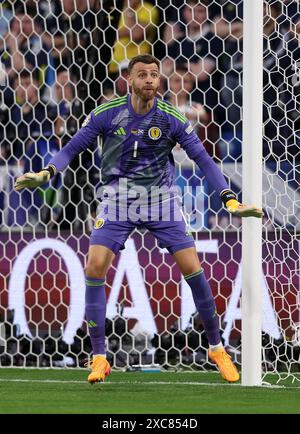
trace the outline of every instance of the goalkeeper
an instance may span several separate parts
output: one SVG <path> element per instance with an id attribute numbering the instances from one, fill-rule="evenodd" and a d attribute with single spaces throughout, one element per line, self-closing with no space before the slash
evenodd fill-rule
<path id="1" fill-rule="evenodd" d="M 105 355 L 105 323 L 106 311 L 105 276 L 116 254 L 122 249 L 127 238 L 136 227 L 144 226 L 157 238 L 160 246 L 168 249 L 180 269 L 191 289 L 194 301 L 202 320 L 209 344 L 208 356 L 216 364 L 223 378 L 231 383 L 239 380 L 239 373 L 221 343 L 219 321 L 213 296 L 198 258 L 193 238 L 187 231 L 185 220 L 174 193 L 174 160 L 171 152 L 176 143 L 180 144 L 190 158 L 194 160 L 201 169 L 207 180 L 220 196 L 225 206 L 230 213 L 243 217 L 262 217 L 263 211 L 253 206 L 246 206 L 239 203 L 216 165 L 206 151 L 190 124 L 174 106 L 155 97 L 160 84 L 159 61 L 151 55 L 139 55 L 130 60 L 128 81 L 131 88 L 131 94 L 111 101 L 101 105 L 92 111 L 83 123 L 82 127 L 74 136 L 50 161 L 48 166 L 38 173 L 27 173 L 16 179 L 15 189 L 34 188 L 47 182 L 58 172 L 63 171 L 78 154 L 94 144 L 98 136 L 102 136 L 103 141 L 101 166 L 102 186 L 99 196 L 100 202 L 100 211 L 91 234 L 86 271 L 86 315 L 93 351 L 93 357 L 88 381 L 91 383 L 103 381 L 111 369 Z M 151 196 L 150 215 L 147 206 L 141 206 L 139 219 L 129 213 L 132 202 L 132 190 L 143 198 L 144 205 L 148 205 Z"/>

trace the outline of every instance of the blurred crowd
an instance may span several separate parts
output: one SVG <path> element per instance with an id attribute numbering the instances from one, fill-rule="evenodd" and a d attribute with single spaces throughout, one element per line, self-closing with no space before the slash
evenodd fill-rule
<path id="1" fill-rule="evenodd" d="M 0 225 L 49 224 L 51 228 L 86 230 L 89 223 L 86 216 L 95 214 L 94 186 L 99 182 L 99 156 L 96 149 L 88 150 L 78 157 L 62 175 L 57 175 L 46 188 L 33 192 L 14 193 L 12 187 L 14 177 L 26 171 L 39 171 L 79 128 L 86 115 L 99 104 L 129 92 L 126 80 L 128 61 L 137 54 L 148 53 L 155 55 L 161 62 L 162 81 L 160 96 L 174 104 L 190 120 L 209 152 L 217 162 L 230 163 L 241 162 L 242 120 L 243 16 L 243 0 L 172 0 L 123 0 L 110 1 L 82 0 L 0 1 L 0 120 Z M 299 182 L 300 136 L 299 130 L 300 50 L 299 46 L 300 18 L 299 2 L 295 0 L 266 0 L 264 7 L 264 153 L 266 164 L 296 188 Z M 205 224 L 211 228 L 218 224 L 212 214 Z M 217 211 L 222 204 L 212 201 L 209 206 Z M 239 187 L 230 185 L 239 194 Z"/>

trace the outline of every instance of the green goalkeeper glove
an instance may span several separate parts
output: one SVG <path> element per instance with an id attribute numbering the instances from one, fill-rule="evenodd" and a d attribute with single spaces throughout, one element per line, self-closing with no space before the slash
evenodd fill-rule
<path id="1" fill-rule="evenodd" d="M 251 217 L 262 218 L 264 214 L 262 210 L 263 209 L 258 208 L 255 206 L 251 206 L 242 204 L 237 201 L 233 192 L 229 190 L 226 190 L 221 193 L 221 198 L 227 209 L 231 214 L 241 217 Z"/>
<path id="2" fill-rule="evenodd" d="M 25 188 L 35 188 L 48 182 L 50 179 L 55 173 L 55 171 L 54 166 L 49 166 L 37 173 L 31 173 L 29 172 L 17 178 L 14 186 L 17 191 L 21 190 Z"/>

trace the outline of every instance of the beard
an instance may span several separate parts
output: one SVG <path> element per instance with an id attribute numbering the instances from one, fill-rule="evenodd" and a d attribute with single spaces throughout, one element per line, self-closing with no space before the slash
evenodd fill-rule
<path id="1" fill-rule="evenodd" d="M 132 89 L 137 96 L 143 100 L 146 101 L 153 99 L 156 95 L 158 90 L 158 86 L 156 87 L 153 86 L 153 89 L 149 90 L 145 89 L 147 86 L 142 87 L 144 88 L 140 88 L 136 87 L 132 82 Z"/>

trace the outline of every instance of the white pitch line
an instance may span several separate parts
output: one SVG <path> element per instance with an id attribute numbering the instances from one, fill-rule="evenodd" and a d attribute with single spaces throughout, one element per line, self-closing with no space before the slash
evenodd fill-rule
<path id="1" fill-rule="evenodd" d="M 106 381 L 100 384 L 103 385 L 118 385 L 122 384 L 131 385 L 178 385 L 191 386 L 189 385 L 197 386 L 201 386 L 222 387 L 226 386 L 229 387 L 233 386 L 242 387 L 246 387 L 241 384 L 231 383 L 233 384 L 225 383 L 216 383 L 194 382 L 175 382 L 153 381 L 116 381 L 114 382 L 110 381 Z M 31 383 L 44 383 L 75 384 L 88 384 L 87 381 L 75 380 L 45 380 L 13 379 L 1 379 L 0 377 L 0 382 L 8 382 Z M 255 386 L 271 389 L 298 389 L 300 388 L 294 387 L 275 385 L 264 385 L 262 386 Z"/>
<path id="2" fill-rule="evenodd" d="M 17 382 L 26 383 L 30 382 L 37 383 L 70 383 L 83 384 L 87 383 L 86 381 L 74 380 L 37 380 L 31 379 L 33 380 L 27 379 L 6 379 L 0 378 L 0 382 Z"/>

